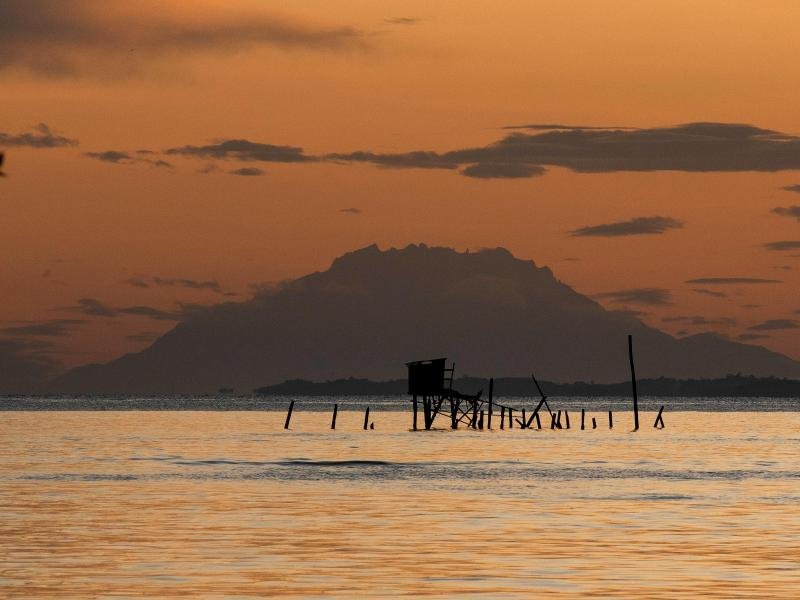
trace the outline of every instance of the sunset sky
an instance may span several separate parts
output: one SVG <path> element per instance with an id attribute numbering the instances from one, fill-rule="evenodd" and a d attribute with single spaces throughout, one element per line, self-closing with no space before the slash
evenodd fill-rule
<path id="1" fill-rule="evenodd" d="M 196 305 L 245 300 L 259 287 L 327 268 L 335 256 L 375 242 L 382 248 L 420 242 L 463 250 L 500 246 L 552 269 L 558 278 L 611 309 L 641 311 L 644 322 L 679 336 L 711 330 L 800 358 L 800 300 L 800 70 L 797 66 L 800 5 L 796 1 L 507 1 L 392 2 L 309 0 L 289 3 L 258 0 L 194 1 L 12 0 L 0 3 L 0 151 L 6 151 L 0 188 L 0 352 L 51 357 L 66 367 L 109 359 L 144 348 Z"/>

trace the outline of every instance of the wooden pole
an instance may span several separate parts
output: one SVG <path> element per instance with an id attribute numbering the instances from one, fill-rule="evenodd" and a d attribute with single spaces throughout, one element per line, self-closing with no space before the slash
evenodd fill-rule
<path id="1" fill-rule="evenodd" d="M 431 428 L 432 421 L 431 414 L 431 399 L 427 396 L 423 396 L 423 402 L 425 425 L 425 429 L 428 430 Z"/>
<path id="2" fill-rule="evenodd" d="M 370 407 L 368 406 L 365 411 L 365 415 L 363 425 L 363 429 L 366 430 L 368 429 L 369 417 L 370 411 Z"/>
<path id="3" fill-rule="evenodd" d="M 610 409 L 608 412 L 609 428 L 612 429 L 613 427 L 613 417 L 612 412 Z"/>
<path id="4" fill-rule="evenodd" d="M 634 363 L 632 340 L 632 335 L 628 335 L 629 360 L 630 364 L 632 387 L 634 419 L 634 431 L 638 431 L 639 427 L 639 420 L 638 401 L 637 386 Z"/>
<path id="5" fill-rule="evenodd" d="M 451 424 L 451 429 L 458 429 L 457 406 L 457 401 L 451 397 L 449 401 L 450 402 Z"/>
<path id="6" fill-rule="evenodd" d="M 508 409 L 509 429 L 513 429 L 513 410 L 510 406 Z"/>
<path id="7" fill-rule="evenodd" d="M 596 418 L 594 417 L 592 417 L 592 429 L 596 429 L 597 427 Z"/>
<path id="8" fill-rule="evenodd" d="M 505 406 L 501 406 L 501 416 L 500 429 L 503 430 L 505 426 Z"/>
<path id="9" fill-rule="evenodd" d="M 556 417 L 555 413 L 550 412 L 551 420 L 551 430 L 554 430 L 556 427 Z"/>
<path id="10" fill-rule="evenodd" d="M 479 423 L 479 429 L 482 430 L 484 429 L 484 410 L 481 410 L 480 412 Z"/>
<path id="11" fill-rule="evenodd" d="M 473 404 L 472 409 L 473 409 L 473 413 L 471 422 L 471 426 L 473 429 L 477 428 L 478 412 L 478 401 L 479 400 L 476 399 L 472 400 Z"/>
<path id="12" fill-rule="evenodd" d="M 413 430 L 415 431 L 419 428 L 417 427 L 418 421 L 418 406 L 417 397 L 415 394 L 413 397 Z"/>
<path id="13" fill-rule="evenodd" d="M 284 428 L 285 429 L 289 429 L 291 417 L 292 415 L 294 405 L 294 401 L 293 399 L 290 403 L 285 421 Z"/>
<path id="14" fill-rule="evenodd" d="M 585 430 L 585 409 L 581 409 L 581 430 Z"/>
<path id="15" fill-rule="evenodd" d="M 335 430 L 336 426 L 336 421 L 338 410 L 338 403 L 337 405 L 335 402 L 332 416 L 331 427 L 332 430 Z"/>
<path id="16" fill-rule="evenodd" d="M 527 428 L 526 412 L 524 408 L 521 411 L 521 420 L 520 427 L 523 429 Z"/>
<path id="17" fill-rule="evenodd" d="M 490 378 L 489 384 L 488 401 L 488 413 L 487 428 L 490 429 L 492 428 L 493 404 L 493 378 Z"/>
<path id="18" fill-rule="evenodd" d="M 665 427 L 662 415 L 664 408 L 662 404 L 659 411 L 656 419 L 654 423 L 654 427 L 657 428 L 663 429 Z"/>
<path id="19" fill-rule="evenodd" d="M 570 429 L 570 424 L 569 415 L 567 410 L 565 410 L 564 413 L 565 417 L 565 421 L 566 429 Z"/>
<path id="20" fill-rule="evenodd" d="M 541 430 L 541 424 L 540 417 L 538 412 L 535 413 L 535 418 L 538 430 Z"/>
<path id="21" fill-rule="evenodd" d="M 562 429 L 561 421 L 561 417 L 562 411 L 559 409 L 557 413 L 556 424 L 556 428 L 558 429 Z"/>

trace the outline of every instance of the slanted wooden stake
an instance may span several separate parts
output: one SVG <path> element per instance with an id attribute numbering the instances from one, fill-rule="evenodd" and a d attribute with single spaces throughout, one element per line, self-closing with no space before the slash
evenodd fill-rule
<path id="1" fill-rule="evenodd" d="M 610 429 L 613 428 L 613 420 L 612 411 L 610 410 L 608 411 L 609 427 Z"/>
<path id="2" fill-rule="evenodd" d="M 632 340 L 632 335 L 628 335 L 628 340 L 629 358 L 631 374 L 634 418 L 634 431 L 638 431 L 639 427 L 639 420 L 638 401 L 637 386 L 634 363 Z"/>
<path id="3" fill-rule="evenodd" d="M 581 409 L 581 430 L 585 430 L 585 409 Z"/>
<path id="4" fill-rule="evenodd" d="M 337 405 L 335 402 L 332 416 L 331 427 L 332 430 L 335 430 L 336 426 L 336 421 L 338 410 L 338 403 Z"/>
<path id="5" fill-rule="evenodd" d="M 289 429 L 291 417 L 292 415 L 294 405 L 294 401 L 293 399 L 290 403 L 285 421 L 284 428 L 285 429 Z"/>
<path id="6" fill-rule="evenodd" d="M 566 429 L 570 429 L 570 424 L 569 415 L 567 410 L 565 410 L 564 413 L 565 417 L 565 421 Z"/>
<path id="7" fill-rule="evenodd" d="M 490 378 L 489 384 L 488 401 L 488 413 L 487 428 L 490 429 L 492 428 L 493 404 L 493 378 Z"/>
<path id="8" fill-rule="evenodd" d="M 535 418 L 538 430 L 541 430 L 541 422 L 538 410 L 535 414 Z"/>
<path id="9" fill-rule="evenodd" d="M 501 414 L 500 429 L 503 430 L 505 426 L 505 406 L 501 406 Z"/>
<path id="10" fill-rule="evenodd" d="M 368 406 L 365 411 L 365 415 L 363 425 L 363 430 L 367 430 L 368 426 L 370 411 L 370 407 Z"/>
<path id="11" fill-rule="evenodd" d="M 664 408 L 662 404 L 659 411 L 656 419 L 654 423 L 654 427 L 657 428 L 662 429 L 665 427 L 662 415 Z"/>

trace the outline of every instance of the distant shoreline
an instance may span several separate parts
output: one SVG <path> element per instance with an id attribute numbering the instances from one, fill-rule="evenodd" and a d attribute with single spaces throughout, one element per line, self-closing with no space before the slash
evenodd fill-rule
<path id="1" fill-rule="evenodd" d="M 685 379 L 663 378 L 637 380 L 639 396 L 678 397 L 699 397 L 800 398 L 800 380 L 737 375 L 713 379 Z M 403 379 L 376 381 L 367 379 L 347 378 L 320 382 L 314 382 L 302 379 L 288 380 L 275 385 L 261 387 L 253 391 L 258 396 L 407 396 L 407 381 Z M 631 383 L 627 381 L 609 384 L 589 382 L 559 383 L 544 381 L 540 384 L 548 397 L 626 397 L 631 395 Z M 537 391 L 531 379 L 522 377 L 506 377 L 494 379 L 494 392 L 497 397 L 522 397 L 537 396 Z M 488 391 L 488 378 L 467 377 L 456 379 L 452 387 L 464 393 L 474 394 L 481 390 Z"/>

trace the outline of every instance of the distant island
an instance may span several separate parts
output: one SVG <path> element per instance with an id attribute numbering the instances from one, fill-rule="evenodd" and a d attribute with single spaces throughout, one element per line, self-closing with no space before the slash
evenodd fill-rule
<path id="1" fill-rule="evenodd" d="M 638 392 L 640 396 L 687 397 L 800 397 L 800 380 L 766 377 L 746 376 L 738 374 L 714 379 L 681 379 L 669 378 L 643 379 L 638 381 Z M 286 380 L 282 383 L 258 388 L 253 393 L 263 396 L 399 396 L 407 394 L 407 381 L 403 379 L 381 381 L 353 378 L 347 378 L 318 382 L 301 379 Z M 628 381 L 616 383 L 596 383 L 590 382 L 558 383 L 545 381 L 539 383 L 549 397 L 569 396 L 599 397 L 630 396 L 632 384 Z M 499 397 L 524 397 L 538 395 L 532 379 L 520 377 L 507 377 L 494 379 L 494 394 Z M 456 380 L 452 386 L 461 392 L 473 394 L 481 390 L 488 391 L 488 379 L 464 376 Z"/>

